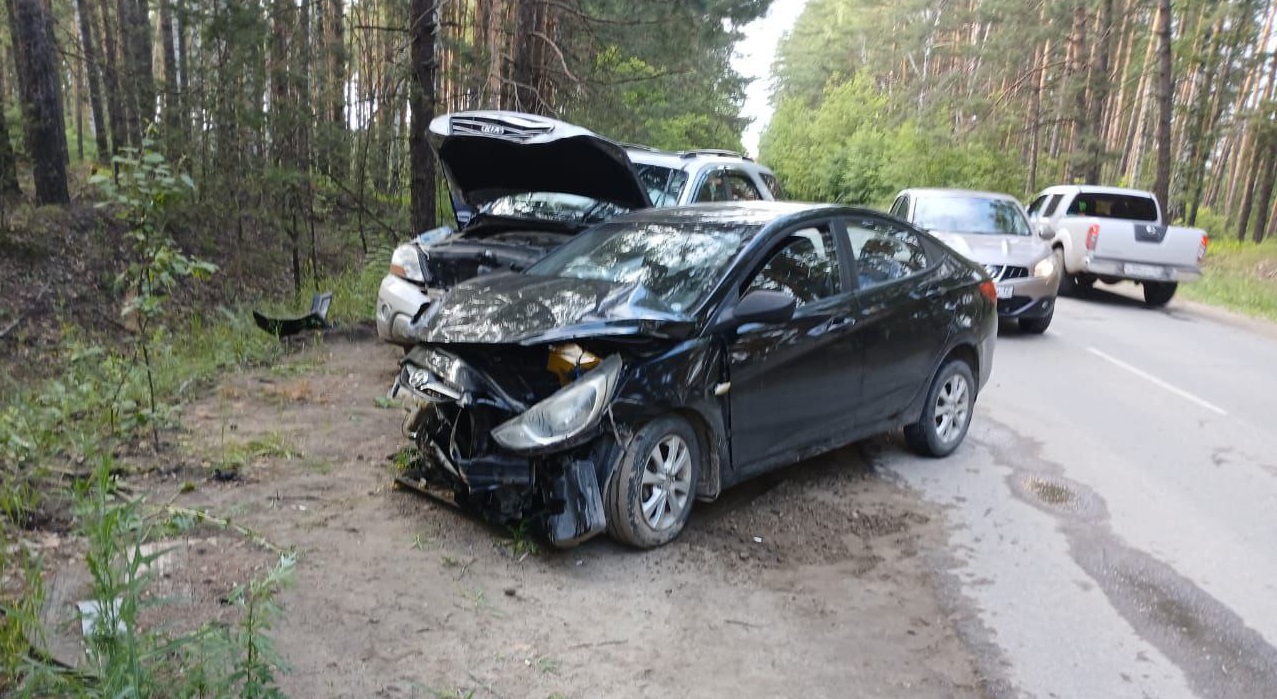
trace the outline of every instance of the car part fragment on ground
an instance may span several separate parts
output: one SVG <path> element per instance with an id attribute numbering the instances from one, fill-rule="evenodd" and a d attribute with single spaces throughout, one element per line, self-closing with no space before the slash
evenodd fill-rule
<path id="1" fill-rule="evenodd" d="M 254 320 L 257 326 L 263 330 L 278 337 L 284 337 L 294 335 L 307 330 L 324 330 L 329 328 L 326 318 L 333 296 L 332 292 L 316 293 L 313 297 L 309 314 L 300 318 L 282 319 L 270 318 L 257 311 L 253 311 Z"/>

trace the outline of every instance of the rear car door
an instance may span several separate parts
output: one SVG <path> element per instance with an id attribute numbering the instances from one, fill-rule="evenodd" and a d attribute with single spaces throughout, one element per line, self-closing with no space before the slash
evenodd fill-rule
<path id="1" fill-rule="evenodd" d="M 940 353 L 947 343 L 952 309 L 946 309 L 945 282 L 941 263 L 944 253 L 932 247 L 913 229 L 884 217 L 866 214 L 845 217 L 846 230 L 855 259 L 856 304 L 855 315 L 865 346 L 861 389 L 854 421 L 858 428 L 870 428 L 886 423 L 895 423 L 919 391 L 925 388 Z"/>
<path id="2" fill-rule="evenodd" d="M 863 349 L 854 328 L 854 302 L 850 291 L 845 247 L 839 240 L 832 220 L 814 224 L 806 223 L 784 234 L 742 285 L 741 295 L 757 288 L 792 293 L 799 302 L 793 318 L 785 323 L 741 325 L 729 343 L 729 366 L 731 386 L 729 396 L 732 457 L 736 479 L 798 460 L 836 441 L 845 430 L 857 400 Z"/>

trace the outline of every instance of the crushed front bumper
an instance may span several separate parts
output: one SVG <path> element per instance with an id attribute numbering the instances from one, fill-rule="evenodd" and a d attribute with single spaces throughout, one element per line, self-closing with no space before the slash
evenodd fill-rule
<path id="1" fill-rule="evenodd" d="M 485 436 L 499 422 L 490 407 L 468 404 L 470 396 L 462 395 L 454 399 L 438 393 L 438 388 L 413 387 L 408 379 L 409 370 L 406 366 L 390 390 L 390 397 L 401 399 L 409 411 L 404 430 L 417 446 L 416 459 L 400 477 L 451 490 L 458 505 L 490 521 L 511 527 L 530 522 L 556 547 L 571 547 L 606 531 L 601 473 L 610 462 L 611 441 L 604 437 L 562 452 L 531 457 L 506 451 Z M 481 445 L 477 450 L 462 445 Z"/>

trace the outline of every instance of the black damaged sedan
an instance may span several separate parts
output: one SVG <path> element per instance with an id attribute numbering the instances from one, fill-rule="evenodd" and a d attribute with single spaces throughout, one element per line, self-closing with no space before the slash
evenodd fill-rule
<path id="1" fill-rule="evenodd" d="M 583 233 L 523 272 L 484 276 L 458 285 L 410 328 L 415 341 L 391 393 L 406 398 L 410 411 L 405 427 L 420 451 L 406 478 L 451 491 L 459 504 L 499 523 L 536 522 L 554 545 L 569 546 L 604 532 L 641 549 L 665 544 L 682 531 L 695 500 L 711 500 L 736 483 L 880 432 L 902 427 L 909 446 L 923 455 L 946 456 L 963 442 L 979 390 L 989 378 L 997 328 L 996 291 L 983 270 L 912 227 L 874 212 L 841 206 L 769 202 L 741 202 L 644 211 L 622 216 Z"/>

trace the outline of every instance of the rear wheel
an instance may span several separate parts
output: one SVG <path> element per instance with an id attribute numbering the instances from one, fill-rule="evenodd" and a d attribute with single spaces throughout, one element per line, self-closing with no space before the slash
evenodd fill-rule
<path id="1" fill-rule="evenodd" d="M 1145 301 L 1146 305 L 1153 307 L 1159 307 L 1164 306 L 1171 300 L 1175 293 L 1178 286 L 1176 282 L 1142 282 Z"/>
<path id="2" fill-rule="evenodd" d="M 971 369 L 967 363 L 960 359 L 952 359 L 945 363 L 937 373 L 929 390 L 922 415 L 918 422 L 905 427 L 904 434 L 908 446 L 915 452 L 925 456 L 938 457 L 947 456 L 960 445 L 969 427 L 975 399 L 975 380 Z"/>
<path id="3" fill-rule="evenodd" d="M 1029 334 L 1041 334 L 1045 332 L 1049 326 L 1053 318 L 1053 309 L 1044 316 L 1035 318 L 1019 318 L 1019 327 L 1022 332 Z"/>
<path id="4" fill-rule="evenodd" d="M 701 448 L 695 431 L 686 420 L 675 415 L 666 415 L 640 427 L 614 466 L 605 501 L 609 534 L 618 541 L 639 548 L 652 548 L 665 544 L 677 537 L 686 523 L 692 507 L 702 459 Z"/>

